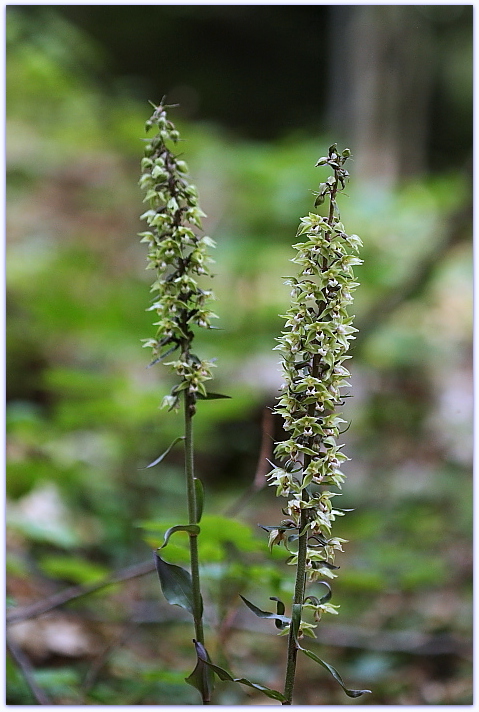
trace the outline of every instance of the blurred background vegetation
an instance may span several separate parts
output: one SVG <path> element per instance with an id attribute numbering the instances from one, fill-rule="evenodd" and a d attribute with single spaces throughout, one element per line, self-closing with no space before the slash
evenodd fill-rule
<path id="1" fill-rule="evenodd" d="M 217 240 L 215 290 L 221 330 L 199 338 L 201 355 L 218 357 L 214 390 L 232 395 L 231 400 L 203 403 L 196 419 L 198 469 L 206 487 L 206 515 L 202 540 L 208 624 L 220 634 L 212 649 L 219 664 L 279 690 L 284 671 L 285 641 L 238 605 L 240 592 L 267 609 L 269 595 L 289 596 L 293 579 L 282 552 L 267 553 L 266 536 L 256 525 L 277 523 L 280 503 L 266 487 L 253 494 L 252 482 L 281 426 L 266 416 L 281 383 L 275 342 L 290 295 L 281 278 L 290 273 L 291 247 L 299 220 L 312 206 L 312 191 L 325 176 L 314 164 L 333 140 L 353 151 L 351 184 L 341 206 L 346 231 L 359 233 L 364 242 L 355 310 L 360 331 L 352 356 L 352 398 L 346 401 L 348 474 L 341 505 L 356 509 L 337 523 L 336 534 L 349 540 L 333 590 L 340 617 L 320 623 L 318 648 L 352 686 L 372 688 L 374 694 L 350 701 L 312 660 L 300 661 L 296 704 L 423 705 L 471 704 L 472 337 L 471 176 L 472 110 L 472 6 L 165 6 L 8 6 L 7 11 L 7 457 L 7 554 L 9 618 L 8 700 L 10 704 L 153 705 L 198 703 L 197 692 L 182 682 L 194 665 L 188 619 L 165 603 L 149 561 L 166 528 L 185 518 L 180 449 L 157 468 L 141 469 L 182 432 L 180 418 L 157 409 L 169 386 L 166 369 L 151 367 L 139 340 L 152 335 L 146 253 L 137 236 L 142 196 L 137 186 L 148 99 L 181 104 L 170 113 L 182 132 L 185 156 L 200 193 L 207 233 Z M 215 704 L 269 704 L 254 691 L 221 682 Z M 187 561 L 181 534 L 167 549 L 175 562 Z M 126 580 L 103 587 L 107 576 Z"/>

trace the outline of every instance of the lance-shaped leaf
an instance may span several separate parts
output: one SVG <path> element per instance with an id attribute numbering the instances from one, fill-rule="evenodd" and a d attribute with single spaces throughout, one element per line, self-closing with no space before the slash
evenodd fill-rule
<path id="1" fill-rule="evenodd" d="M 302 646 L 297 647 L 303 652 L 310 658 L 325 668 L 332 676 L 338 683 L 342 688 L 348 697 L 355 698 L 371 692 L 371 691 L 366 689 L 358 690 L 348 689 L 345 685 L 340 675 L 336 669 L 332 666 L 318 657 L 311 651 L 301 647 Z"/>
<path id="2" fill-rule="evenodd" d="M 330 585 L 325 581 L 322 580 L 317 582 L 321 584 L 324 586 L 328 589 L 326 593 L 319 599 L 319 604 L 322 604 L 328 602 L 332 597 L 332 591 Z"/>
<path id="3" fill-rule="evenodd" d="M 273 526 L 269 526 L 258 524 L 258 526 L 267 532 L 270 532 L 274 530 L 279 531 L 287 531 L 299 528 L 294 526 L 290 526 L 281 525 Z"/>
<path id="4" fill-rule="evenodd" d="M 208 666 L 222 681 L 228 681 L 243 684 L 259 691 L 260 691 L 268 697 L 282 702 L 286 699 L 284 695 L 278 691 L 269 688 L 260 684 L 252 682 L 245 678 L 236 678 L 230 673 L 224 669 L 212 663 L 209 658 L 208 654 L 204 647 L 201 643 L 194 641 L 197 652 L 198 660 L 202 661 L 204 665 Z M 187 683 L 190 680 L 191 676 L 187 679 Z M 191 681 L 189 684 L 193 684 Z"/>
<path id="5" fill-rule="evenodd" d="M 172 353 L 179 348 L 179 343 L 176 343 L 175 345 L 171 347 L 163 354 L 148 364 L 147 368 L 150 368 L 163 360 Z"/>
<path id="6" fill-rule="evenodd" d="M 261 618 L 270 619 L 274 619 L 286 625 L 290 623 L 290 618 L 278 613 L 274 613 L 262 610 L 257 607 L 240 594 L 240 596 L 244 602 L 253 613 L 257 616 Z M 272 600 L 277 600 L 276 598 Z"/>
<path id="7" fill-rule="evenodd" d="M 196 536 L 200 533 L 200 529 L 198 525 L 175 525 L 177 526 L 170 527 L 165 533 L 164 537 L 164 541 L 160 549 L 164 548 L 167 544 L 171 535 L 176 532 L 181 531 L 187 532 L 189 534 Z"/>
<path id="8" fill-rule="evenodd" d="M 300 647 L 297 641 L 298 636 L 301 624 L 302 606 L 301 604 L 293 604 L 292 607 L 291 628 L 294 639 L 297 646 Z"/>
<path id="9" fill-rule="evenodd" d="M 347 688 L 344 683 L 341 676 L 335 668 L 321 659 L 311 651 L 302 647 L 299 643 L 297 638 L 298 630 L 296 621 L 297 619 L 297 611 L 293 610 L 293 614 L 292 626 L 294 638 L 297 649 L 302 651 L 306 655 L 326 669 L 342 688 L 348 697 L 354 698 L 362 696 L 364 694 L 371 693 L 371 691 L 366 689 L 362 690 L 355 690 Z M 297 606 L 300 615 L 301 611 L 301 607 Z"/>
<path id="10" fill-rule="evenodd" d="M 185 439 L 184 435 L 179 437 L 175 439 L 167 449 L 166 451 L 161 454 L 158 458 L 149 464 L 144 468 L 139 468 L 142 469 L 147 469 L 152 467 L 160 463 L 169 453 L 178 442 Z"/>
<path id="11" fill-rule="evenodd" d="M 164 561 L 158 553 L 154 552 L 154 558 L 161 585 L 162 591 L 167 601 L 172 605 L 177 605 L 185 609 L 194 615 L 194 605 L 191 576 L 189 572 L 182 568 Z"/>
<path id="12" fill-rule="evenodd" d="M 285 606 L 284 604 L 279 598 L 275 597 L 270 597 L 270 600 L 273 600 L 277 602 L 277 614 L 282 616 L 285 612 Z M 275 626 L 279 629 L 283 629 L 288 625 L 280 620 L 276 619 L 275 622 Z"/>
<path id="13" fill-rule="evenodd" d="M 311 548 L 323 548 L 323 547 L 328 545 L 329 541 L 320 536 L 316 534 L 308 537 L 308 547 Z M 316 541 L 319 543 L 315 544 L 312 544 L 311 541 Z"/>
<path id="14" fill-rule="evenodd" d="M 340 566 L 338 565 L 331 564 L 331 563 L 325 560 L 314 561 L 315 568 L 323 568 L 323 567 L 327 569 L 334 570 L 340 569 Z"/>
<path id="15" fill-rule="evenodd" d="M 202 697 L 203 703 L 211 702 L 211 695 L 214 689 L 214 675 L 213 671 L 209 665 L 210 659 L 205 647 L 196 641 L 192 641 L 194 642 L 197 654 L 197 662 L 195 668 L 189 677 L 185 678 L 185 682 L 194 687 L 199 691 Z"/>
<path id="16" fill-rule="evenodd" d="M 197 522 L 200 522 L 203 513 L 204 497 L 204 490 L 203 485 L 200 479 L 194 477 L 194 483 L 196 498 L 196 518 Z"/>
<path id="17" fill-rule="evenodd" d="M 198 399 L 201 400 L 208 400 L 227 399 L 231 399 L 231 396 L 215 393 L 211 392 L 207 392 L 206 395 L 199 393 L 197 395 Z"/>

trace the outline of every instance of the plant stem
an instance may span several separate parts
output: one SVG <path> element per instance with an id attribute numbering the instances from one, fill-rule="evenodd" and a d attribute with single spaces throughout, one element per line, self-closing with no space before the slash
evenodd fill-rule
<path id="1" fill-rule="evenodd" d="M 187 493 L 189 524 L 198 524 L 196 495 L 194 477 L 194 451 L 193 424 L 194 404 L 190 396 L 185 391 L 184 402 L 185 442 L 185 471 L 187 487 Z M 202 617 L 202 601 L 200 589 L 199 563 L 197 539 L 196 535 L 189 535 L 190 549 L 190 560 L 194 609 L 194 619 L 196 640 L 204 645 L 204 637 Z"/>
<path id="2" fill-rule="evenodd" d="M 308 521 L 306 511 L 302 508 L 300 520 L 295 587 L 293 601 L 293 605 L 303 606 L 306 582 L 306 566 L 308 533 L 306 529 Z M 292 705 L 292 701 L 295 679 L 297 655 L 297 647 L 295 637 L 295 632 L 291 623 L 288 640 L 287 663 L 285 678 L 284 694 L 286 698 L 282 705 Z M 339 181 L 335 170 L 335 181 L 332 187 L 330 198 L 329 212 L 327 221 L 332 227 L 336 206 L 336 197 Z M 312 376 L 316 378 L 320 377 L 320 362 L 317 353 L 312 358 L 311 370 Z M 310 455 L 304 455 L 303 470 L 306 470 L 311 460 Z M 308 410 L 310 416 L 315 416 L 315 403 L 311 403 Z M 318 316 L 325 304 L 317 304 Z M 328 269 L 327 260 L 323 259 L 323 270 Z M 304 499 L 304 490 L 302 490 L 300 499 Z M 310 447 L 314 444 L 310 442 Z"/>
<path id="3" fill-rule="evenodd" d="M 307 531 L 302 531 L 306 528 L 307 522 L 306 512 L 302 509 L 300 523 L 300 534 L 298 542 L 298 555 L 294 596 L 293 600 L 293 604 L 303 605 L 305 588 L 306 574 L 307 533 Z M 295 679 L 297 652 L 298 652 L 292 624 L 291 623 L 288 640 L 287 665 L 285 677 L 285 682 L 284 693 L 286 700 L 282 704 L 291 706 Z"/>

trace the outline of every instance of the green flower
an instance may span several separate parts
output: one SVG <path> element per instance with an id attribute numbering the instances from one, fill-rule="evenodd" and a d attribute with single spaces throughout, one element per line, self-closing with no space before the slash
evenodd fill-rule
<path id="1" fill-rule="evenodd" d="M 153 269 L 157 276 L 150 289 L 155 295 L 149 310 L 156 313 L 157 319 L 154 324 L 157 328 L 156 337 L 144 340 L 144 347 L 152 348 L 155 363 L 177 351 L 178 357 L 167 363 L 180 378 L 180 382 L 163 402 L 171 408 L 177 408 L 179 404 L 178 394 L 183 390 L 188 392 L 193 403 L 198 396 L 206 396 L 205 382 L 213 377 L 211 371 L 214 364 L 210 361 L 201 361 L 191 351 L 194 334 L 193 327 L 211 329 L 211 320 L 218 317 L 208 308 L 208 302 L 214 298 L 211 291 L 200 286 L 199 278 L 211 277 L 209 267 L 213 261 L 207 251 L 216 245 L 211 238 L 197 233 L 205 213 L 199 208 L 196 187 L 188 182 L 188 165 L 173 153 L 169 145 L 178 143 L 181 136 L 167 116 L 167 105 L 159 104 L 146 124 L 146 131 L 156 128 L 156 135 L 146 140 L 145 155 L 141 162 L 142 174 L 138 184 L 146 193 L 144 201 L 150 205 L 140 218 L 147 222 L 148 230 L 139 234 L 148 247 L 148 269 Z"/>
<path id="2" fill-rule="evenodd" d="M 340 490 L 345 477 L 341 470 L 342 463 L 348 460 L 337 440 L 340 436 L 340 428 L 345 422 L 338 412 L 350 374 L 342 363 L 348 358 L 347 351 L 356 331 L 348 311 L 357 284 L 354 280 L 353 268 L 363 262 L 355 255 L 362 243 L 356 235 L 348 236 L 339 218 L 336 197 L 344 188 L 348 174 L 343 165 L 351 154 L 348 149 L 339 154 L 334 144 L 317 165 L 330 165 L 334 174 L 320 185 L 317 195 L 316 206 L 329 201 L 329 215 L 325 217 L 312 212 L 301 219 L 297 234 L 305 240 L 294 245 L 296 254 L 292 261 L 299 269 L 298 275 L 287 277 L 286 284 L 291 287 L 291 305 L 285 316 L 284 329 L 275 349 L 281 352 L 284 381 L 275 411 L 281 415 L 288 438 L 276 444 L 275 455 L 281 465 L 273 469 L 268 476 L 269 484 L 275 486 L 277 495 L 289 499 L 284 512 L 299 528 L 301 522 L 307 521 L 308 541 L 305 566 L 309 581 L 335 577 L 334 555 L 345 540 L 330 537 L 335 518 L 345 513 L 332 507 L 332 498 L 339 493 L 326 490 L 324 486 L 333 486 Z M 336 613 L 335 607 L 327 602 L 315 608 L 317 621 L 323 611 Z M 288 544 L 287 538 L 277 535 L 271 538 L 270 544 Z M 297 565 L 297 557 L 294 552 L 288 563 Z"/>

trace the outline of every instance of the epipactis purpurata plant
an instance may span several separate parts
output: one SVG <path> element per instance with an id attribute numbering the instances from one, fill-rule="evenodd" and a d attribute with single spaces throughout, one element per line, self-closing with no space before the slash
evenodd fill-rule
<path id="1" fill-rule="evenodd" d="M 168 601 L 189 611 L 194 619 L 196 645 L 204 645 L 203 618 L 203 602 L 200 587 L 199 558 L 197 541 L 203 506 L 203 485 L 194 472 L 193 418 L 198 398 L 220 397 L 206 392 L 205 382 L 212 378 L 212 361 L 202 360 L 192 351 L 195 327 L 211 329 L 211 319 L 216 316 L 207 306 L 213 295 L 211 290 L 200 287 L 199 278 L 210 276 L 209 265 L 212 261 L 206 251 L 215 245 L 211 238 L 198 233 L 204 213 L 200 210 L 196 188 L 188 181 L 188 166 L 169 148 L 179 143 L 180 135 L 173 123 L 168 119 L 165 105 L 162 101 L 146 124 L 146 131 L 156 127 L 156 134 L 146 141 L 140 185 L 146 192 L 145 200 L 150 208 L 140 217 L 147 221 L 149 229 L 141 234 L 142 241 L 148 244 L 148 268 L 155 270 L 156 278 L 151 288 L 154 298 L 150 310 L 156 313 L 156 337 L 144 340 L 144 346 L 153 348 L 154 359 L 151 365 L 163 361 L 174 353 L 174 359 L 166 363 L 176 374 L 179 380 L 163 400 L 163 405 L 175 410 L 179 409 L 182 400 L 184 407 L 184 435 L 177 438 L 167 450 L 147 467 L 159 464 L 178 441 L 184 440 L 186 488 L 187 492 L 188 524 L 180 524 L 172 527 L 165 533 L 164 542 L 154 556 L 163 593 Z M 190 572 L 163 559 L 159 552 L 167 545 L 171 536 L 178 532 L 185 532 L 189 535 L 190 555 Z M 206 667 L 197 684 L 194 672 L 187 681 L 199 689 L 204 705 L 210 702 L 212 672 Z"/>
<path id="2" fill-rule="evenodd" d="M 172 410 L 178 410 L 182 400 L 184 408 L 184 435 L 177 438 L 168 449 L 147 467 L 153 467 L 161 462 L 177 442 L 184 440 L 188 513 L 189 523 L 176 525 L 166 531 L 163 544 L 153 555 L 164 596 L 170 604 L 182 607 L 193 616 L 195 631 L 196 666 L 186 681 L 200 692 L 203 704 L 210 704 L 215 675 L 221 679 L 246 685 L 262 692 L 272 699 L 283 701 L 283 694 L 243 678 L 236 678 L 226 670 L 213 664 L 204 645 L 203 602 L 200 587 L 198 544 L 204 497 L 202 483 L 194 474 L 193 420 L 198 400 L 209 400 L 228 397 L 220 394 L 208 392 L 204 384 L 212 378 L 213 361 L 201 360 L 192 350 L 196 327 L 212 330 L 211 319 L 216 316 L 207 305 L 213 297 L 212 291 L 201 286 L 198 280 L 210 277 L 208 248 L 216 246 L 212 238 L 198 234 L 204 214 L 199 206 L 196 188 L 189 182 L 187 165 L 170 149 L 180 141 L 179 132 L 167 116 L 167 106 L 161 101 L 146 124 L 146 131 L 156 128 L 156 134 L 146 141 L 140 185 L 146 193 L 145 200 L 150 208 L 140 217 L 147 221 L 149 229 L 139 235 L 148 245 L 148 268 L 155 270 L 156 278 L 151 288 L 155 298 L 149 309 L 157 314 L 157 332 L 155 338 L 144 339 L 144 346 L 152 348 L 154 359 L 150 365 L 162 362 L 171 367 L 179 380 L 162 402 Z M 178 532 L 188 533 L 190 546 L 190 571 L 164 560 L 159 552 L 166 547 L 171 537 Z M 174 360 L 165 362 L 166 357 L 176 354 Z"/>
<path id="3" fill-rule="evenodd" d="M 196 231 L 201 228 L 201 220 L 205 215 L 199 206 L 197 190 L 188 180 L 188 167 L 184 160 L 179 159 L 169 148 L 168 143 L 177 144 L 181 138 L 173 123 L 167 118 L 165 105 L 160 104 L 146 124 L 147 130 L 156 127 L 157 134 L 147 141 L 141 167 L 143 172 L 139 185 L 147 192 L 144 201 L 151 207 L 140 217 L 148 222 L 149 230 L 139 234 L 149 247 L 147 268 L 155 270 L 157 277 L 150 289 L 156 294 L 150 309 L 158 316 L 156 337 L 144 340 L 144 347 L 152 347 L 155 363 L 178 351 L 176 359 L 167 363 L 179 377 L 180 381 L 163 400 L 163 405 L 175 409 L 179 407 L 181 390 L 187 391 L 193 413 L 197 397 L 208 397 L 204 383 L 211 379 L 214 362 L 198 358 L 191 350 L 194 337 L 194 327 L 211 328 L 211 320 L 216 317 L 207 304 L 214 298 L 211 290 L 199 286 L 199 277 L 210 276 L 209 266 L 213 261 L 208 254 L 208 249 L 216 246 L 214 241 L 206 235 L 198 235 Z"/>
<path id="4" fill-rule="evenodd" d="M 326 204 L 328 213 L 324 216 L 311 212 L 301 220 L 297 235 L 305 239 L 293 246 L 297 251 L 292 261 L 299 268 L 297 276 L 288 277 L 286 282 L 291 288 L 291 305 L 285 317 L 285 327 L 275 349 L 281 352 L 284 382 L 275 412 L 281 415 L 287 438 L 275 445 L 275 456 L 280 463 L 268 475 L 269 484 L 276 488 L 276 495 L 287 499 L 280 525 L 264 527 L 269 533 L 269 546 L 284 545 L 290 554 L 286 562 L 297 568 L 291 619 L 275 621 L 280 633 L 289 636 L 284 704 L 292 704 L 297 652 L 301 650 L 329 671 L 351 698 L 369 691 L 346 689 L 337 671 L 298 643 L 306 635 L 315 637 L 314 631 L 324 612 L 336 614 L 339 607 L 330 603 L 332 592 L 328 580 L 336 577 L 335 553 L 346 540 L 332 536 L 332 523 L 347 510 L 333 506 L 333 499 L 344 481 L 341 464 L 348 459 L 338 441 L 344 421 L 337 410 L 345 395 L 342 389 L 349 387 L 349 372 L 345 366 L 350 341 L 357 330 L 352 325 L 353 317 L 348 314 L 353 292 L 358 285 L 354 280 L 353 267 L 362 263 L 357 253 L 362 243 L 357 235 L 347 235 L 340 219 L 336 196 L 344 190 L 349 173 L 344 166 L 351 154 L 349 148 L 339 153 L 334 143 L 326 156 L 319 159 L 316 166 L 329 166 L 334 173 L 316 191 L 315 207 Z M 319 581 L 327 591 L 320 595 L 306 594 L 306 585 Z M 277 614 L 285 614 L 284 602 L 277 600 Z M 302 619 L 305 609 L 312 613 L 313 623 Z M 256 607 L 244 601 L 258 615 Z"/>
<path id="5" fill-rule="evenodd" d="M 283 543 L 290 553 L 289 564 L 296 566 L 296 581 L 291 617 L 285 616 L 285 605 L 276 597 L 277 613 L 265 612 L 243 598 L 247 606 L 259 617 L 272 619 L 283 634 L 289 634 L 284 694 L 243 678 L 238 678 L 212 662 L 204 646 L 203 615 L 197 542 L 203 505 L 203 487 L 194 473 L 193 422 L 197 401 L 227 397 L 207 391 L 205 383 L 212 378 L 213 361 L 201 360 L 192 350 L 196 327 L 212 329 L 211 320 L 216 316 L 208 307 L 213 292 L 199 284 L 210 276 L 208 250 L 216 244 L 208 237 L 200 233 L 203 214 L 199 206 L 196 188 L 189 182 L 187 164 L 168 147 L 179 143 L 179 133 L 167 116 L 167 107 L 162 101 L 147 122 L 146 129 L 156 128 L 156 134 L 146 141 L 140 183 L 150 208 L 142 215 L 149 228 L 140 235 L 148 245 L 148 268 L 155 270 L 156 278 L 151 288 L 155 296 L 149 309 L 157 314 L 157 336 L 144 340 L 144 346 L 153 348 L 153 364 L 164 361 L 179 378 L 162 404 L 176 411 L 183 400 L 185 432 L 164 453 L 147 467 L 159 464 L 178 441 L 184 440 L 189 523 L 172 527 L 166 532 L 163 545 L 154 555 L 163 593 L 170 603 L 181 606 L 192 614 L 195 626 L 196 667 L 186 681 L 200 692 L 203 704 L 210 704 L 214 675 L 223 680 L 241 683 L 285 704 L 291 705 L 298 649 L 326 668 L 351 698 L 369 691 L 347 689 L 337 671 L 298 642 L 305 635 L 311 635 L 323 612 L 338 612 L 330 602 L 331 588 L 323 579 L 335 577 L 334 554 L 345 540 L 330 536 L 334 518 L 346 511 L 333 507 L 330 485 L 340 489 L 344 478 L 339 466 L 347 459 L 337 441 L 343 421 L 336 410 L 343 397 L 341 389 L 348 386 L 349 373 L 343 365 L 350 340 L 355 331 L 347 312 L 355 286 L 352 267 L 362 261 L 354 255 L 362 243 L 356 235 L 347 236 L 340 221 L 335 197 L 343 190 L 348 173 L 343 166 L 350 154 L 348 149 L 339 154 L 334 144 L 317 165 L 329 165 L 334 173 L 316 192 L 315 207 L 329 200 L 329 213 L 325 218 L 313 213 L 302 219 L 298 234 L 307 236 L 305 241 L 296 245 L 297 255 L 292 261 L 300 267 L 298 276 L 287 279 L 292 288 L 292 302 L 277 349 L 281 351 L 285 382 L 276 412 L 282 415 L 289 438 L 276 445 L 275 454 L 281 464 L 267 476 L 277 495 L 286 497 L 285 518 L 279 526 L 265 527 L 270 533 L 270 546 Z M 159 553 L 177 531 L 189 535 L 191 572 L 163 560 Z M 306 582 L 320 581 L 328 590 L 323 596 L 305 595 Z M 313 624 L 302 619 L 303 609 L 313 610 Z"/>
<path id="6" fill-rule="evenodd" d="M 276 486 L 276 495 L 287 497 L 285 526 L 299 530 L 306 542 L 305 571 L 307 580 L 313 582 L 323 577 L 334 578 L 334 555 L 344 540 L 331 536 L 332 522 L 345 511 L 334 507 L 332 500 L 339 493 L 328 490 L 329 485 L 340 490 L 344 479 L 340 464 L 348 459 L 337 441 L 344 421 L 336 410 L 344 396 L 341 389 L 351 386 L 347 379 L 351 375 L 344 365 L 350 341 L 357 329 L 352 326 L 353 317 L 348 314 L 348 307 L 353 301 L 352 293 L 359 284 L 354 281 L 353 266 L 363 262 L 356 254 L 362 242 L 357 235 L 347 235 L 340 220 L 336 197 L 344 188 L 348 173 L 343 166 L 350 154 L 348 148 L 339 154 L 335 144 L 329 150 L 329 155 L 320 159 L 316 165 L 329 165 L 335 174 L 319 187 L 315 207 L 329 198 L 329 213 L 325 218 L 312 212 L 301 220 L 298 236 L 305 235 L 305 241 L 294 245 L 297 253 L 292 262 L 299 266 L 299 274 L 286 282 L 291 288 L 291 306 L 285 317 L 285 328 L 275 349 L 281 352 L 284 382 L 276 411 L 283 417 L 283 427 L 290 437 L 276 445 L 275 455 L 283 464 L 268 474 L 270 485 Z M 282 542 L 288 547 L 287 529 L 271 531 L 270 545 Z M 318 621 L 322 610 L 336 613 L 335 607 L 328 603 L 315 611 Z M 294 554 L 288 562 L 296 566 L 299 554 Z"/>

